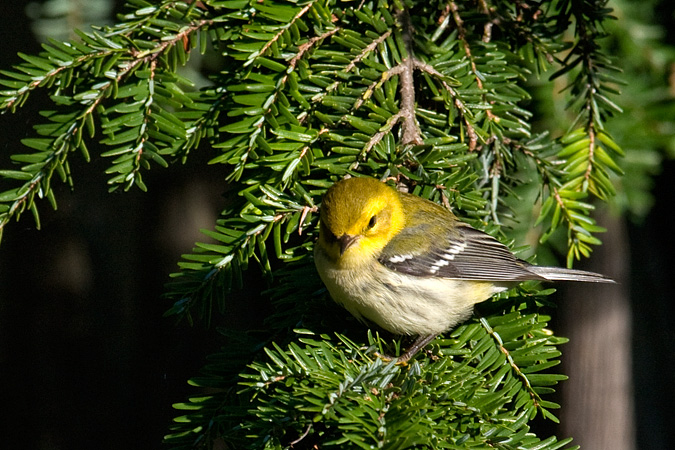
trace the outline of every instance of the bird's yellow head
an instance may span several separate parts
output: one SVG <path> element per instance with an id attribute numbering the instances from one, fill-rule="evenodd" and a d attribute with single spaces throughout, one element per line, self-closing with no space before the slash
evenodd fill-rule
<path id="1" fill-rule="evenodd" d="M 325 251 L 329 257 L 338 263 L 345 263 L 352 265 L 371 261 L 373 255 L 379 253 L 387 244 L 405 225 L 405 217 L 398 193 L 392 188 L 372 178 L 349 178 L 335 183 L 326 193 L 321 204 L 320 215 L 321 222 L 320 229 L 319 244 Z"/>

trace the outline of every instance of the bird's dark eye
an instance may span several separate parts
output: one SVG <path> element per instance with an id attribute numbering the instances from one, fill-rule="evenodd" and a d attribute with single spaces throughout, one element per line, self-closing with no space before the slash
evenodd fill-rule
<path id="1" fill-rule="evenodd" d="M 368 227 L 369 229 L 374 227 L 375 226 L 377 222 L 377 218 L 376 215 L 373 215 L 370 220 L 368 224 Z"/>

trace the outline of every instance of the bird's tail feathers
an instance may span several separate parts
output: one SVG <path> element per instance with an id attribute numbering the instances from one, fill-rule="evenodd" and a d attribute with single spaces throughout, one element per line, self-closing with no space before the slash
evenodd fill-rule
<path id="1" fill-rule="evenodd" d="M 536 274 L 550 281 L 574 281 L 587 282 L 610 283 L 616 283 L 614 280 L 604 275 L 592 272 L 580 270 L 555 267 L 537 266 L 532 266 L 528 269 Z"/>

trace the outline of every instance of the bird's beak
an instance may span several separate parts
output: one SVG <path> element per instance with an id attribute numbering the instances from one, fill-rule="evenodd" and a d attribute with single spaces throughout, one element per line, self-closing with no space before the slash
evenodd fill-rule
<path id="1" fill-rule="evenodd" d="M 358 240 L 358 236 L 343 234 L 342 236 L 338 238 L 338 242 L 340 247 L 340 256 L 342 256 L 346 250 L 356 243 Z"/>

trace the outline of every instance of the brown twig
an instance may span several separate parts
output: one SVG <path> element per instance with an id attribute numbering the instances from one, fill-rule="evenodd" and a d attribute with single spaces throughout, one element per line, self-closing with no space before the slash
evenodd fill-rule
<path id="1" fill-rule="evenodd" d="M 313 47 L 318 41 L 323 40 L 329 37 L 338 32 L 341 28 L 337 27 L 333 29 L 318 36 L 315 36 L 305 43 L 298 46 L 298 53 L 289 60 L 289 66 L 293 68 L 297 65 L 297 63 L 307 51 Z"/>
<path id="2" fill-rule="evenodd" d="M 305 437 L 307 437 L 312 428 L 312 424 L 310 423 L 306 428 L 302 435 L 290 443 L 290 447 L 292 448 L 297 444 L 301 442 Z"/>
<path id="3" fill-rule="evenodd" d="M 418 145 L 423 143 L 420 130 L 415 118 L 415 86 L 413 77 L 413 73 L 415 68 L 415 59 L 413 47 L 413 29 L 408 11 L 405 9 L 399 12 L 399 17 L 402 23 L 403 39 L 407 54 L 401 64 L 402 68 L 400 79 L 401 106 L 400 111 L 403 117 L 402 130 L 402 145 L 414 144 Z"/>
<path id="4" fill-rule="evenodd" d="M 344 70 L 344 72 L 348 72 L 352 70 L 362 59 L 372 51 L 381 43 L 388 38 L 391 34 L 391 29 L 390 29 L 369 44 L 352 60 Z"/>
<path id="5" fill-rule="evenodd" d="M 482 40 L 485 44 L 486 43 L 490 42 L 492 35 L 492 28 L 496 20 L 492 18 L 491 10 L 488 6 L 486 0 L 479 0 L 479 4 L 481 9 L 484 14 L 490 18 L 490 20 L 486 21 L 484 25 L 484 30 Z"/>
<path id="6" fill-rule="evenodd" d="M 283 34 L 313 6 L 313 3 L 308 3 L 292 18 L 286 26 L 285 26 L 260 49 L 259 55 L 263 55 Z"/>
<path id="7" fill-rule="evenodd" d="M 311 207 L 307 206 L 304 206 L 302 210 L 301 217 L 299 221 L 298 231 L 298 235 L 302 235 L 303 227 L 303 225 L 309 212 L 314 212 L 314 213 L 318 212 L 318 207 L 316 206 Z"/>
<path id="8" fill-rule="evenodd" d="M 477 86 L 480 90 L 485 89 L 481 78 L 467 38 L 467 33 L 456 3 L 453 0 L 450 5 L 454 21 L 458 31 L 458 36 L 462 43 L 463 48 L 466 55 L 469 60 L 471 69 Z M 489 42 L 491 35 L 492 21 L 487 21 L 490 25 L 484 29 L 483 42 Z M 500 119 L 493 113 L 491 109 L 486 109 L 485 112 L 488 120 L 498 122 Z M 484 0 L 480 1 L 484 14 L 490 15 L 490 11 Z M 477 136 L 471 136 L 469 130 L 467 130 L 470 140 L 470 148 L 472 139 L 477 139 Z M 483 101 L 486 105 L 490 103 L 483 93 Z M 475 149 L 475 141 L 474 146 Z"/>
<path id="9" fill-rule="evenodd" d="M 434 67 L 429 64 L 419 60 L 415 60 L 415 67 L 419 70 L 427 73 L 439 79 L 443 86 L 453 99 L 453 103 L 461 115 L 469 140 L 468 146 L 470 151 L 473 151 L 477 147 L 478 137 L 472 125 L 468 119 L 466 113 L 467 109 L 462 101 L 458 92 L 444 80 L 443 74 L 437 71 Z"/>
<path id="10" fill-rule="evenodd" d="M 405 118 L 400 110 L 399 112 L 393 115 L 389 118 L 384 126 L 377 132 L 373 135 L 363 148 L 355 162 L 350 166 L 349 170 L 355 170 L 359 165 L 359 159 L 361 159 L 376 145 L 381 141 L 388 132 L 390 132 L 394 125 Z"/>

